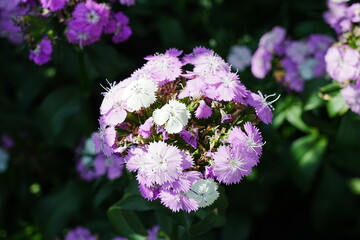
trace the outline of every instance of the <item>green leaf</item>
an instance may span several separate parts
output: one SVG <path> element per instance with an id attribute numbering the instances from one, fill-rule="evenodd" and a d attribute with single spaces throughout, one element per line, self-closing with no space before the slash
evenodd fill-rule
<path id="1" fill-rule="evenodd" d="M 128 195 L 111 207 L 109 209 L 107 213 L 110 221 L 114 229 L 117 233 L 130 239 L 136 240 L 140 240 L 145 239 L 146 231 L 141 221 L 137 215 L 136 216 L 136 211 L 142 211 L 151 210 L 155 207 L 151 203 L 140 196 L 136 195 Z"/>
<path id="2" fill-rule="evenodd" d="M 295 161 L 295 174 L 293 175 L 297 183 L 303 190 L 307 190 L 310 186 L 312 182 L 316 172 L 320 164 L 322 156 L 326 149 L 328 141 L 325 137 L 315 134 L 311 134 L 298 139 L 291 145 L 291 153 Z"/>
<path id="3" fill-rule="evenodd" d="M 309 132 L 308 133 L 312 132 L 316 132 L 317 130 L 314 128 L 309 127 L 302 119 L 302 115 L 303 111 L 302 106 L 300 102 L 295 102 L 297 103 L 294 103 L 287 109 L 286 116 L 287 121 L 297 128 L 305 132 Z"/>
<path id="4" fill-rule="evenodd" d="M 207 216 L 198 222 L 192 225 L 189 230 L 189 235 L 192 237 L 201 235 L 211 230 L 215 225 L 217 221 L 217 214 L 213 212 L 210 212 Z"/>
<path id="5" fill-rule="evenodd" d="M 330 101 L 327 102 L 327 110 L 330 117 L 334 117 L 338 115 L 342 115 L 347 112 L 348 108 L 349 109 L 339 91 L 338 94 L 331 98 Z"/>

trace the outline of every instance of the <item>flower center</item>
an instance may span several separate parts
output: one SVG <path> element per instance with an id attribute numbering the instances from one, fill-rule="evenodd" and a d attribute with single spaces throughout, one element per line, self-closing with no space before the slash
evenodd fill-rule
<path id="1" fill-rule="evenodd" d="M 98 23 L 100 18 L 94 10 L 92 10 L 85 16 L 87 16 L 87 20 L 88 22 L 93 24 Z"/>

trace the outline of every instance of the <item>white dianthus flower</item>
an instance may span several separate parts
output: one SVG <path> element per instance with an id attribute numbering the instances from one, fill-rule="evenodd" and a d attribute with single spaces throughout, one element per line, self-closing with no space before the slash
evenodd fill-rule
<path id="1" fill-rule="evenodd" d="M 153 113 L 154 122 L 158 125 L 165 125 L 164 127 L 167 132 L 171 134 L 174 133 L 179 133 L 188 122 L 188 120 L 190 117 L 190 112 L 187 110 L 186 105 L 175 100 L 170 100 L 168 104 L 164 105 L 161 109 L 156 109 Z"/>
<path id="2" fill-rule="evenodd" d="M 191 188 L 186 194 L 189 197 L 193 199 L 198 203 L 199 207 L 206 207 L 211 205 L 219 196 L 219 192 L 217 191 L 218 187 L 217 183 L 211 178 L 207 179 L 202 179 L 198 180 L 193 184 Z"/>
<path id="3" fill-rule="evenodd" d="M 155 94 L 157 90 L 157 86 L 152 80 L 144 78 L 139 78 L 139 79 L 132 82 L 124 89 L 123 93 L 122 98 L 126 103 L 127 106 L 133 110 L 136 111 L 142 108 L 143 107 L 148 107 L 153 103 L 155 102 L 156 98 Z"/>

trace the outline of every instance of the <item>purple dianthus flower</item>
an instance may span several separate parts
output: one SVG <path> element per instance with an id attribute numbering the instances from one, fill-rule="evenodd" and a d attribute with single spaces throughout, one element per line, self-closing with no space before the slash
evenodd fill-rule
<path id="1" fill-rule="evenodd" d="M 195 117 L 199 119 L 205 119 L 209 118 L 212 114 L 212 108 L 206 104 L 207 103 L 203 100 L 201 100 L 199 104 L 199 105 L 195 111 Z"/>
<path id="2" fill-rule="evenodd" d="M 248 146 L 249 150 L 254 151 L 259 157 L 262 153 L 262 146 L 264 145 L 263 140 L 258 128 L 257 128 L 249 122 L 244 123 L 244 128 L 245 132 L 241 130 L 242 129 L 238 127 L 234 127 L 229 133 L 228 137 L 228 141 L 232 146 L 237 145 L 243 145 Z"/>
<path id="3" fill-rule="evenodd" d="M 260 38 L 259 45 L 260 48 L 264 48 L 267 52 L 273 52 L 277 46 L 279 46 L 285 39 L 286 31 L 284 28 L 277 26 L 275 26 L 271 31 L 265 34 Z"/>
<path id="4" fill-rule="evenodd" d="M 350 84 L 341 90 L 341 94 L 345 101 L 352 111 L 360 115 L 360 89 L 353 84 Z"/>
<path id="5" fill-rule="evenodd" d="M 260 79 L 263 79 L 269 71 L 271 68 L 271 62 L 273 57 L 272 54 L 263 48 L 259 47 L 261 48 L 258 48 L 252 57 L 251 62 L 251 68 L 252 74 L 256 77 Z"/>
<path id="6" fill-rule="evenodd" d="M 112 156 L 106 157 L 101 154 L 98 154 L 95 159 L 94 164 L 95 169 L 96 173 L 100 176 L 106 174 L 108 179 L 114 179 L 119 177 L 122 175 L 123 163 L 123 158 L 115 154 L 110 155 Z"/>
<path id="7" fill-rule="evenodd" d="M 53 50 L 52 46 L 51 41 L 45 38 L 41 40 L 41 41 L 36 47 L 35 49 L 31 50 L 30 49 L 30 54 L 29 56 L 30 60 L 34 61 L 37 65 L 42 65 L 46 63 L 51 60 L 51 55 Z"/>
<path id="8" fill-rule="evenodd" d="M 144 169 L 144 173 L 149 180 L 148 185 L 157 184 L 161 185 L 167 182 L 172 182 L 179 178 L 182 171 L 181 165 L 183 158 L 178 148 L 174 146 L 169 145 L 164 142 L 153 142 L 148 145 L 147 153 L 144 156 L 143 161 L 147 164 L 147 168 Z"/>
<path id="9" fill-rule="evenodd" d="M 358 51 L 354 49 L 347 45 L 341 46 L 333 46 L 329 48 L 325 56 L 326 66 L 327 72 L 329 73 L 330 77 L 337 81 L 342 82 L 349 80 L 354 80 L 358 78 L 360 74 L 359 65 L 360 67 L 360 55 Z"/>
<path id="10" fill-rule="evenodd" d="M 63 9 L 65 5 L 68 0 L 40 0 L 40 2 L 43 8 L 46 8 L 50 10 L 51 11 L 57 11 Z"/>
<path id="11" fill-rule="evenodd" d="M 105 24 L 104 32 L 108 34 L 114 34 L 111 40 L 115 43 L 119 43 L 125 41 L 131 36 L 132 32 L 132 31 L 128 24 L 129 24 L 129 19 L 125 14 L 121 12 L 116 12 L 118 13 L 113 14 L 110 18 L 106 25 Z"/>
<path id="12" fill-rule="evenodd" d="M 177 212 L 180 210 L 185 210 L 183 211 L 189 212 L 197 210 L 199 207 L 197 202 L 193 199 L 187 196 L 183 192 L 177 193 L 171 190 L 162 190 L 160 193 L 159 197 L 161 201 L 161 203 L 172 210 L 172 211 Z"/>
<path id="13" fill-rule="evenodd" d="M 280 95 L 277 98 L 270 102 L 267 102 L 267 98 L 275 96 L 275 94 L 272 94 L 268 96 L 264 95 L 259 91 L 258 90 L 258 94 L 252 93 L 248 95 L 248 97 L 247 101 L 249 105 L 255 108 L 256 113 L 261 120 L 265 123 L 268 124 L 272 122 L 272 118 L 273 116 L 272 112 L 273 108 L 272 103 L 273 103 L 279 99 Z"/>
<path id="14" fill-rule="evenodd" d="M 239 183 L 243 177 L 249 175 L 253 166 L 257 165 L 257 160 L 256 156 L 253 152 L 249 152 L 246 147 L 240 144 L 241 145 L 234 145 L 232 148 L 228 146 L 220 146 L 213 156 L 214 160 L 214 174 L 217 180 L 226 184 Z"/>

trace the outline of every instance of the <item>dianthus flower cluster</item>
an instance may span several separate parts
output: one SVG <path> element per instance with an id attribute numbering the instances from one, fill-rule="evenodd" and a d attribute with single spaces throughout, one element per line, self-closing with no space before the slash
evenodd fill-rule
<path id="1" fill-rule="evenodd" d="M 80 148 L 77 155 L 78 155 L 77 160 L 76 169 L 82 179 L 88 181 L 101 177 L 105 175 L 108 179 L 112 180 L 117 178 L 122 175 L 123 167 L 123 159 L 117 155 L 113 154 L 106 156 L 95 145 L 92 139 L 97 137 L 95 132 L 90 139 L 89 137 L 85 142 Z"/>
<path id="2" fill-rule="evenodd" d="M 340 3 L 328 2 L 329 6 L 329 10 L 324 15 L 333 20 L 337 16 L 337 22 L 328 20 L 328 22 L 336 31 L 339 35 L 339 41 L 329 48 L 325 56 L 326 65 L 326 69 L 331 78 L 339 83 L 341 88 L 342 88 L 341 93 L 345 101 L 353 112 L 360 114 L 360 3 L 355 3 L 349 6 L 345 3 Z M 346 25 L 346 28 L 341 28 L 338 26 L 343 26 Z"/>
<path id="3" fill-rule="evenodd" d="M 237 74 L 231 71 L 231 66 L 211 50 L 199 46 L 191 53 L 181 57 L 182 51 L 175 49 L 170 49 L 163 53 L 146 57 L 147 62 L 127 79 L 111 85 L 104 94 L 104 98 L 100 108 L 100 128 L 93 139 L 97 148 L 101 150 L 105 156 L 118 155 L 123 159 L 127 170 L 135 173 L 142 196 L 149 200 L 160 199 L 161 203 L 173 211 L 183 210 L 189 212 L 211 205 L 219 196 L 218 183 L 230 184 L 239 183 L 243 178 L 251 173 L 253 167 L 258 164 L 264 143 L 260 131 L 253 125 L 261 121 L 268 124 L 272 121 L 272 103 L 267 101 L 268 96 L 251 92 L 242 84 Z"/>
<path id="4" fill-rule="evenodd" d="M 53 18 L 57 19 L 59 24 L 66 24 L 65 34 L 69 42 L 79 45 L 81 47 L 92 44 L 99 40 L 103 33 L 112 35 L 112 42 L 119 43 L 128 39 L 133 32 L 129 26 L 129 18 L 122 12 L 116 12 L 112 11 L 112 4 L 116 3 L 114 1 L 110 3 L 107 1 L 99 2 L 92 0 L 81 0 L 77 1 L 65 0 L 40 0 L 39 2 L 30 0 L 3 0 L 0 4 L 0 35 L 8 38 L 9 41 L 15 44 L 21 44 L 26 38 L 31 49 L 29 58 L 37 64 L 41 65 L 51 60 L 51 55 L 53 51 L 53 46 L 63 33 L 58 31 L 64 27 L 54 27 L 48 28 L 48 23 L 46 22 L 49 18 Z M 27 27 L 33 25 L 33 19 L 37 19 L 34 24 L 44 21 L 47 26 L 41 33 L 32 34 Z M 119 0 L 118 3 L 128 6 L 135 4 L 135 0 Z M 40 36 L 34 39 L 33 35 Z"/>
<path id="5" fill-rule="evenodd" d="M 320 34 L 313 34 L 309 36 L 303 41 L 286 39 L 286 30 L 280 27 L 276 26 L 272 30 L 261 37 L 258 48 L 254 54 L 251 61 L 251 70 L 255 77 L 262 79 L 272 70 L 273 76 L 282 86 L 291 91 L 301 92 L 304 87 L 305 81 L 313 78 L 322 77 L 326 75 L 324 56 L 327 50 L 333 42 L 333 39 L 327 36 Z"/>

